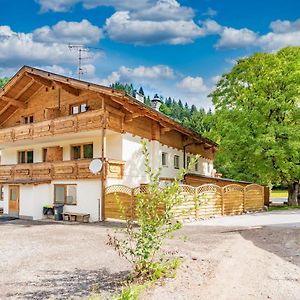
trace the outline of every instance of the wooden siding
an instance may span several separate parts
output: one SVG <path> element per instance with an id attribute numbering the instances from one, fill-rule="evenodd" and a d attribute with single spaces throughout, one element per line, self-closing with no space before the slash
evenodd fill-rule
<path id="1" fill-rule="evenodd" d="M 43 137 L 50 137 L 55 135 L 59 135 L 68 133 L 72 133 L 81 132 L 98 129 L 102 128 L 104 120 L 104 110 L 95 110 L 76 115 L 72 115 L 64 117 L 57 118 L 53 120 L 49 120 L 36 123 L 21 125 L 4 129 L 0 129 L 0 143 L 5 143 L 14 142 L 22 140 L 28 140 Z"/>
<path id="2" fill-rule="evenodd" d="M 94 175 L 89 170 L 89 165 L 92 159 L 86 159 L 82 160 L 64 161 L 54 162 L 36 163 L 28 164 L 6 165 L 0 166 L 0 183 L 8 183 L 22 181 L 30 183 L 30 182 L 41 181 L 61 180 L 68 179 L 89 179 L 100 178 L 101 174 Z M 104 167 L 105 173 L 108 178 L 117 178 L 122 179 L 124 172 L 124 162 L 113 160 L 107 160 Z M 113 171 L 111 170 L 113 165 Z"/>
<path id="3" fill-rule="evenodd" d="M 256 184 L 252 184 L 244 186 L 236 184 L 232 184 L 222 187 L 212 184 L 205 184 L 197 187 L 186 185 L 181 185 L 179 194 L 180 202 L 173 210 L 175 219 L 180 220 L 198 219 L 207 218 L 214 216 L 229 215 L 234 215 L 241 214 L 248 211 L 259 211 L 263 209 L 264 205 L 264 187 Z M 137 199 L 136 194 L 145 192 L 145 186 L 135 188 L 131 188 L 127 186 L 119 185 L 107 187 L 105 193 L 105 218 L 122 219 L 125 211 L 127 217 L 135 218 L 135 207 Z"/>

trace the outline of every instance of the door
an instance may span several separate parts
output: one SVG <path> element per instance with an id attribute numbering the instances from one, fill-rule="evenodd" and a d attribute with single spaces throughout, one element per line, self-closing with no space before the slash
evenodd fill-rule
<path id="1" fill-rule="evenodd" d="M 19 186 L 9 186 L 9 214 L 12 215 L 19 215 Z"/>

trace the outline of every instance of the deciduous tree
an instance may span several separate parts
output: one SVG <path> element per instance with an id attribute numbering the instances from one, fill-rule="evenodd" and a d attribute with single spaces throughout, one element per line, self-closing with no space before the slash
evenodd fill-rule
<path id="1" fill-rule="evenodd" d="M 289 187 L 289 204 L 294 205 L 298 203 L 296 190 L 299 189 L 300 169 L 300 111 L 299 107 L 300 91 L 300 47 L 288 47 L 276 53 L 259 53 L 244 59 L 240 59 L 230 72 L 222 76 L 216 88 L 211 95 L 216 110 L 215 125 L 211 136 L 221 144 L 217 157 L 217 164 L 221 167 L 220 171 L 226 176 L 243 180 L 249 180 L 265 184 L 272 184 L 287 183 Z"/>

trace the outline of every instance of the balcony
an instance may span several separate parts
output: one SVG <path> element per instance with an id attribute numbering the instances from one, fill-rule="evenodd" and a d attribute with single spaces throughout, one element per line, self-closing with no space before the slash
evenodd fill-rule
<path id="1" fill-rule="evenodd" d="M 92 159 L 86 159 L 82 160 L 65 161 L 26 164 L 6 165 L 0 166 L 0 183 L 33 183 L 50 182 L 53 180 L 80 179 L 91 179 L 100 178 L 101 174 L 94 175 L 89 170 L 89 165 Z M 113 160 L 106 160 L 104 169 L 106 177 L 122 179 L 124 172 L 124 162 Z"/>
<path id="2" fill-rule="evenodd" d="M 27 140 L 44 137 L 48 137 L 56 135 L 86 131 L 98 129 L 103 126 L 104 118 L 104 110 L 98 110 L 90 111 L 80 114 L 67 116 L 30 124 L 20 125 L 13 127 L 8 128 L 0 129 L 0 144 L 10 143 L 22 140 Z"/>

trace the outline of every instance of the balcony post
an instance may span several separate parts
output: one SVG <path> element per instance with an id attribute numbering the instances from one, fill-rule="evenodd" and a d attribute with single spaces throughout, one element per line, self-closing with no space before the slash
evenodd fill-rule
<path id="1" fill-rule="evenodd" d="M 104 221 L 105 217 L 104 211 L 105 209 L 105 203 L 104 205 L 105 200 L 106 180 L 106 164 L 105 160 L 106 144 L 106 129 L 103 127 L 101 131 L 101 159 L 103 166 L 102 165 L 101 177 L 101 181 L 102 185 L 101 190 L 102 190 L 101 195 L 101 201 L 99 201 L 99 221 Z"/>

